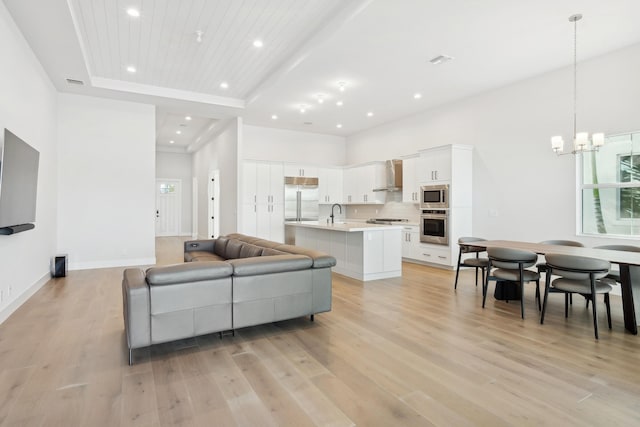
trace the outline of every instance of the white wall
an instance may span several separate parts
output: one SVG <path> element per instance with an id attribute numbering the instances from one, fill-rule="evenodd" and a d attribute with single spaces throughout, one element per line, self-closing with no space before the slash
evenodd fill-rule
<path id="1" fill-rule="evenodd" d="M 192 178 L 193 174 L 192 155 L 184 153 L 160 152 L 156 152 L 156 178 L 165 179 L 181 179 L 181 226 L 180 235 L 191 235 L 192 225 Z"/>
<path id="2" fill-rule="evenodd" d="M 202 239 L 209 238 L 208 234 L 208 179 L 209 173 L 216 170 L 220 170 L 220 193 L 219 197 L 220 205 L 220 235 L 237 232 L 238 196 L 238 155 L 242 132 L 242 118 L 232 120 L 213 140 L 203 145 L 197 152 L 193 153 L 193 173 L 198 181 L 198 237 Z"/>
<path id="3" fill-rule="evenodd" d="M 0 138 L 3 138 L 3 128 L 7 128 L 40 152 L 36 220 L 35 229 L 14 235 L 0 237 L 0 290 L 2 294 L 0 305 L 0 323 L 4 321 L 12 312 L 49 279 L 49 261 L 56 248 L 56 113 L 56 91 L 10 16 L 3 3 L 0 1 L 0 48 L 3 58 L 0 68 Z"/>
<path id="4" fill-rule="evenodd" d="M 68 94 L 59 94 L 58 157 L 58 236 L 58 251 L 69 254 L 70 268 L 79 269 L 155 263 L 155 106 Z"/>
<path id="5" fill-rule="evenodd" d="M 575 156 L 556 157 L 550 147 L 550 136 L 563 134 L 568 141 L 572 132 L 572 68 L 565 68 L 535 78 L 390 123 L 352 136 L 347 139 L 347 162 L 353 163 L 385 159 L 412 153 L 423 148 L 454 143 L 474 145 L 473 183 L 474 189 L 473 212 L 473 234 L 487 238 L 536 241 L 548 239 L 576 238 Z M 640 129 L 640 81 L 637 76 L 640 68 L 640 44 L 579 64 L 578 71 L 578 128 L 591 132 L 600 131 L 610 134 Z M 581 237 L 577 239 L 588 245 L 612 243 L 609 239 Z M 498 216 L 489 216 L 490 209 L 496 211 Z"/>
<path id="6" fill-rule="evenodd" d="M 344 165 L 346 160 L 346 145 L 344 137 L 338 136 L 312 133 L 245 125 L 243 129 L 243 146 L 242 159 L 294 162 L 298 163 L 315 164 L 326 166 L 331 165 Z"/>

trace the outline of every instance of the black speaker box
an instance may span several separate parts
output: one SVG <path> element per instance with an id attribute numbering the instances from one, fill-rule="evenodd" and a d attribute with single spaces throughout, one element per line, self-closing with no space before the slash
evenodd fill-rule
<path id="1" fill-rule="evenodd" d="M 51 266 L 50 264 L 51 272 L 51 276 L 55 278 L 62 277 L 66 277 L 68 267 L 67 264 L 67 255 L 57 255 L 51 258 Z"/>

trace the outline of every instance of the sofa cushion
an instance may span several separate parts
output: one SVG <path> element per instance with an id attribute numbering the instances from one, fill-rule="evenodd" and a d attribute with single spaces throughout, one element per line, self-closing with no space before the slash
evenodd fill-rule
<path id="1" fill-rule="evenodd" d="M 264 248 L 262 252 L 262 256 L 284 255 L 288 255 L 288 253 L 280 251 L 275 249 L 269 248 Z"/>
<path id="2" fill-rule="evenodd" d="M 263 250 L 263 248 L 252 244 L 246 243 L 245 242 L 242 246 L 240 253 L 240 258 L 257 257 L 262 256 Z"/>
<path id="3" fill-rule="evenodd" d="M 229 261 L 233 268 L 233 276 L 249 276 L 307 269 L 311 267 L 313 262 L 309 257 L 302 255 L 274 255 L 274 256 L 250 258 L 236 259 Z"/>
<path id="4" fill-rule="evenodd" d="M 147 283 L 152 286 L 157 286 L 188 282 L 194 282 L 221 278 L 233 275 L 233 268 L 229 263 L 221 261 L 206 261 L 204 262 L 178 264 L 166 266 L 149 268 L 146 273 L 146 277 Z"/>
<path id="5" fill-rule="evenodd" d="M 217 261 L 226 261 L 225 259 L 214 254 L 207 254 L 209 255 L 204 255 L 191 258 L 191 262 L 196 262 Z"/>
<path id="6" fill-rule="evenodd" d="M 191 251 L 184 253 L 184 261 L 189 262 L 199 260 L 201 261 L 206 259 L 203 258 L 212 258 L 209 260 L 223 260 L 222 258 L 215 255 L 210 252 L 206 251 Z"/>
<path id="7" fill-rule="evenodd" d="M 217 255 L 223 258 L 225 257 L 226 253 L 226 248 L 229 239 L 221 236 L 216 239 L 214 244 L 214 248 L 213 252 Z"/>
<path id="8" fill-rule="evenodd" d="M 280 245 L 275 248 L 274 249 L 293 254 L 304 255 L 310 257 L 313 261 L 313 268 L 321 268 L 332 267 L 336 265 L 336 258 L 323 252 L 322 252 L 297 246 L 283 244 L 285 245 Z"/>
<path id="9" fill-rule="evenodd" d="M 227 259 L 235 259 L 240 258 L 240 254 L 242 247 L 244 244 L 243 242 L 235 239 L 229 239 L 223 256 Z"/>
<path id="10" fill-rule="evenodd" d="M 282 243 L 276 242 L 271 241 L 262 239 L 258 239 L 258 240 L 251 242 L 254 244 L 258 246 L 260 246 L 264 248 L 274 248 L 282 245 Z"/>

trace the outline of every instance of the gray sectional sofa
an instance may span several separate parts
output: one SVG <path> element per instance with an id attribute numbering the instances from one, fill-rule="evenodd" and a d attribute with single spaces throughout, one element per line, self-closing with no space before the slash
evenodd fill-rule
<path id="1" fill-rule="evenodd" d="M 312 321 L 314 314 L 331 311 L 331 268 L 337 263 L 334 257 L 321 252 L 238 234 L 231 234 L 217 239 L 185 241 L 184 263 L 147 269 L 131 268 L 125 270 L 122 284 L 125 331 L 129 352 L 129 363 L 132 364 L 132 350 L 151 345 L 215 332 L 232 331 L 239 328 L 310 315 Z"/>

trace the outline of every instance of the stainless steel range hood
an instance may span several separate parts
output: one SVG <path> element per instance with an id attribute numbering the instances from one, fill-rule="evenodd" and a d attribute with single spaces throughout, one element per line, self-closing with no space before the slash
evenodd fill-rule
<path id="1" fill-rule="evenodd" d="M 386 182 L 385 187 L 372 189 L 375 192 L 385 191 L 388 192 L 393 192 L 402 191 L 403 183 L 402 160 L 398 159 L 394 159 L 392 160 L 387 160 L 385 164 L 386 170 Z"/>

